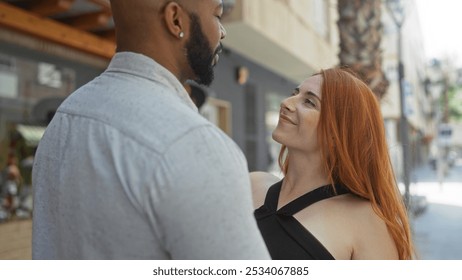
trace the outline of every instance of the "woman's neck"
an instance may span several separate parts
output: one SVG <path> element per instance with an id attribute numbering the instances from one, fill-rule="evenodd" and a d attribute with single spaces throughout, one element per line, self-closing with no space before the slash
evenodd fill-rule
<path id="1" fill-rule="evenodd" d="M 284 178 L 280 196 L 290 199 L 298 197 L 323 185 L 329 184 L 328 176 L 321 159 L 320 153 L 309 155 L 303 153 L 291 152 L 289 159 L 289 167 Z"/>

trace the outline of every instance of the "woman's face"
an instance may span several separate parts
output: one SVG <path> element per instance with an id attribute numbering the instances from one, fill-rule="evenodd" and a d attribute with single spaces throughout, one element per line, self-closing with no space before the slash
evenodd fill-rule
<path id="1" fill-rule="evenodd" d="M 321 107 L 321 87 L 323 79 L 321 75 L 315 75 L 303 81 L 301 85 L 295 89 L 292 95 L 284 100 L 281 104 L 279 121 L 272 135 L 274 140 L 281 144 L 285 145 L 290 150 L 295 149 L 307 152 L 318 151 L 317 130 Z"/>

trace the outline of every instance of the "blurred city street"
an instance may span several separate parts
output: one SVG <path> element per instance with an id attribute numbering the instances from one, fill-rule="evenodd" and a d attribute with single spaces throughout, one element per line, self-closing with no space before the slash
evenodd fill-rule
<path id="1" fill-rule="evenodd" d="M 429 164 L 414 170 L 413 175 L 414 179 L 410 187 L 410 191 L 411 195 L 417 195 L 425 197 L 427 204 L 425 210 L 420 214 L 412 218 L 412 227 L 417 254 L 417 259 L 434 260 L 462 260 L 462 161 L 459 160 L 449 171 L 441 185 L 439 182 L 436 171 L 432 170 Z"/>

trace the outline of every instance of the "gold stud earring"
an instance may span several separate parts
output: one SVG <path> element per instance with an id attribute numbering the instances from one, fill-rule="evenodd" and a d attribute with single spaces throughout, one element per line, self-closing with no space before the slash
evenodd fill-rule
<path id="1" fill-rule="evenodd" d="M 182 30 L 179 34 L 179 37 L 182 38 L 184 37 L 184 33 Z"/>

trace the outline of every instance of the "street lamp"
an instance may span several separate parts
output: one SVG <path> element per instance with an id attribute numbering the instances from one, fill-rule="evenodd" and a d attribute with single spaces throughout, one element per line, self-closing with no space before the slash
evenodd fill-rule
<path id="1" fill-rule="evenodd" d="M 405 188 L 404 201 L 407 208 L 409 209 L 410 197 L 410 177 L 409 134 L 406 106 L 404 86 L 404 66 L 402 60 L 402 29 L 405 19 L 405 12 L 401 0 L 386 0 L 386 6 L 397 28 L 397 46 L 399 85 L 400 107 L 400 133 L 402 146 L 403 166 L 403 181 Z"/>

